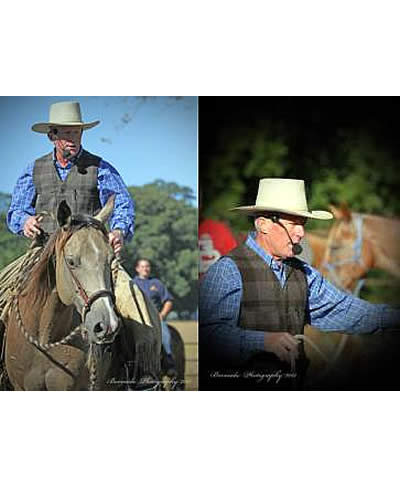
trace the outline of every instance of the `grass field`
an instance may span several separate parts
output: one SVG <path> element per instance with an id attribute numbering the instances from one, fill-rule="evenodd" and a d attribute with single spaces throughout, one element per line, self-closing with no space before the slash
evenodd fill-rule
<path id="1" fill-rule="evenodd" d="M 195 321 L 168 321 L 168 324 L 170 324 L 176 328 L 182 336 L 185 346 L 185 356 L 186 360 L 185 367 L 185 390 L 192 391 L 198 390 L 198 323 Z"/>

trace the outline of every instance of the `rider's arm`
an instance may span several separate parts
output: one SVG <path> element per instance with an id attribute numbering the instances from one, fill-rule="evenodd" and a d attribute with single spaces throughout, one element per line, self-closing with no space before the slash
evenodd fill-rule
<path id="1" fill-rule="evenodd" d="M 115 168 L 103 160 L 100 161 L 98 172 L 98 186 L 100 201 L 103 207 L 110 196 L 114 193 L 116 194 L 115 203 L 113 213 L 110 219 L 110 224 L 111 230 L 120 229 L 125 240 L 129 241 L 132 237 L 134 232 L 135 210 L 134 203 L 125 184 L 120 175 Z"/>
<path id="2" fill-rule="evenodd" d="M 12 199 L 10 207 L 7 214 L 7 224 L 10 231 L 16 234 L 23 234 L 24 225 L 29 216 L 35 215 L 34 201 L 36 196 L 36 192 L 33 180 L 33 172 L 34 162 L 31 162 L 18 179 L 12 195 Z"/>
<path id="3" fill-rule="evenodd" d="M 309 289 L 309 300 L 310 324 L 315 327 L 321 330 L 330 331 L 345 332 L 351 334 L 365 334 L 378 332 L 383 330 L 400 328 L 400 309 L 383 304 L 373 304 L 342 291 L 337 288 L 311 266 L 305 265 L 306 273 Z"/>

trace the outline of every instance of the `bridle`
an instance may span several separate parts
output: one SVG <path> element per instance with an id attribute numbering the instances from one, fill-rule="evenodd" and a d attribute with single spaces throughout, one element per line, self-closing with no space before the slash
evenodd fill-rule
<path id="1" fill-rule="evenodd" d="M 327 269 L 329 272 L 333 282 L 342 289 L 344 289 L 342 280 L 337 272 L 337 267 L 350 263 L 357 263 L 363 268 L 365 268 L 365 264 L 362 256 L 363 240 L 363 215 L 359 214 L 355 214 L 353 217 L 353 221 L 356 231 L 356 238 L 353 244 L 349 245 L 352 251 L 352 255 L 348 258 L 344 259 L 340 259 L 333 262 L 327 262 L 327 257 L 330 257 L 333 245 L 332 244 L 334 238 L 334 234 L 328 243 L 327 248 L 322 265 L 322 267 Z M 365 279 L 359 279 L 352 293 L 356 296 L 359 296 L 362 287 L 365 282 Z"/>
<path id="2" fill-rule="evenodd" d="M 110 297 L 113 303 L 115 295 L 113 291 L 101 289 L 88 296 L 88 294 L 76 276 L 66 260 L 64 249 L 62 250 L 64 262 L 77 289 L 79 295 L 83 302 L 83 306 L 80 313 L 82 321 L 78 326 L 65 337 L 59 341 L 45 344 L 40 343 L 38 339 L 27 331 L 23 323 L 18 300 L 19 294 L 26 278 L 22 276 L 19 282 L 16 286 L 12 301 L 16 312 L 17 322 L 22 333 L 27 341 L 41 352 L 47 356 L 50 349 L 62 345 L 66 345 L 73 339 L 80 336 L 85 343 L 87 339 L 87 335 L 84 327 L 84 323 L 86 316 L 94 302 L 99 298 L 106 296 Z M 90 222 L 84 225 L 93 225 L 105 232 L 100 223 Z M 40 260 L 41 253 L 32 260 L 32 266 Z M 54 269 L 56 266 L 55 257 L 54 254 L 52 257 Z M 61 368 L 72 375 L 66 367 L 60 365 Z M 53 358 L 52 360 L 54 363 L 58 364 Z M 27 256 L 26 263 L 30 260 Z"/>
<path id="3" fill-rule="evenodd" d="M 64 262 L 78 291 L 78 293 L 83 302 L 83 306 L 81 312 L 82 323 L 84 323 L 87 313 L 89 312 L 92 305 L 98 298 L 105 297 L 109 297 L 114 304 L 114 294 L 112 291 L 105 289 L 101 289 L 89 295 L 88 294 L 76 276 L 68 263 L 63 249 L 63 256 Z"/>

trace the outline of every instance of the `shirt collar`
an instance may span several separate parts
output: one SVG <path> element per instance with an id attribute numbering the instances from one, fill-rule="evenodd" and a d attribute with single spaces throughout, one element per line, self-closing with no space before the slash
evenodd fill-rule
<path id="1" fill-rule="evenodd" d="M 73 164 L 77 162 L 81 155 L 83 150 L 82 146 L 81 144 L 77 154 L 72 158 L 68 162 L 68 166 Z M 57 161 L 56 156 L 56 148 L 54 148 L 53 151 L 53 160 L 56 164 Z"/>

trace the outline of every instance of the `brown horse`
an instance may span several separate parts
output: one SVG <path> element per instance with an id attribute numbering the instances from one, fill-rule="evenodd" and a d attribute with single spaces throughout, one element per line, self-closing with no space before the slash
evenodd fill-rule
<path id="1" fill-rule="evenodd" d="M 322 265 L 322 270 L 328 278 L 337 285 L 346 290 L 352 291 L 359 279 L 365 276 L 370 269 L 381 269 L 400 279 L 400 219 L 365 214 L 353 213 L 345 206 L 338 208 L 330 206 L 336 220 L 329 233 L 326 249 Z"/>
<path id="2" fill-rule="evenodd" d="M 346 291 L 353 293 L 359 280 L 365 277 L 370 269 L 381 269 L 400 279 L 400 219 L 387 217 L 356 213 L 352 213 L 345 204 L 338 208 L 331 205 L 330 208 L 336 219 L 326 238 L 313 233 L 307 233 L 306 239 L 312 250 L 312 265 L 323 273 L 332 283 Z"/>
<path id="3" fill-rule="evenodd" d="M 352 213 L 345 204 L 340 207 L 329 206 L 336 219 L 330 230 L 328 236 L 324 238 L 314 234 L 308 233 L 306 238 L 312 249 L 313 257 L 313 265 L 322 272 L 326 278 L 338 287 L 348 292 L 358 295 L 359 289 L 357 285 L 362 283 L 370 269 L 380 269 L 386 271 L 396 278 L 400 278 L 400 219 L 356 213 Z M 356 368 L 361 374 L 367 371 L 367 364 L 376 364 L 385 348 L 380 338 L 331 333 L 323 333 L 308 327 L 307 334 L 321 349 L 329 357 L 328 370 L 324 372 L 323 368 L 327 366 L 313 351 L 309 353 L 315 369 L 314 376 L 319 372 L 323 372 L 333 388 L 340 380 L 344 387 Z"/>
<path id="4" fill-rule="evenodd" d="M 115 339 L 119 326 L 119 320 L 114 309 L 111 268 L 111 264 L 114 257 L 104 224 L 112 211 L 114 199 L 110 198 L 107 204 L 96 217 L 71 215 L 71 211 L 65 201 L 60 204 L 57 214 L 59 229 L 53 234 L 40 254 L 40 258 L 18 285 L 10 310 L 6 326 L 5 366 L 12 385 L 16 390 L 74 390 L 98 387 L 104 379 L 106 368 L 101 362 L 101 346 L 109 346 Z M 90 356 L 87 364 L 88 347 Z"/>

